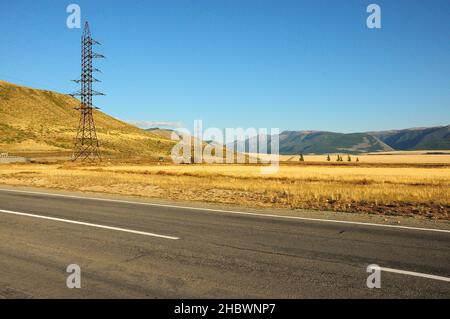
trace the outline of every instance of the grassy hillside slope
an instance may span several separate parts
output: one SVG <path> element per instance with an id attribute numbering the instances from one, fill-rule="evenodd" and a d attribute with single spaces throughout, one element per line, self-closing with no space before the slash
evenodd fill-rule
<path id="1" fill-rule="evenodd" d="M 450 150 L 450 125 L 443 127 L 422 128 L 416 129 L 409 129 L 392 131 L 372 132 L 370 134 L 378 138 L 395 149 L 400 150 Z"/>
<path id="2" fill-rule="evenodd" d="M 393 150 L 390 147 L 378 139 L 365 133 L 356 133 L 348 134 L 328 132 L 314 132 L 292 131 L 285 131 L 280 136 L 280 153 L 282 154 L 291 155 L 303 153 L 325 154 L 326 153 L 338 153 L 342 152 L 349 153 L 360 153 Z"/>
<path id="3" fill-rule="evenodd" d="M 316 154 L 345 153 L 355 154 L 384 151 L 392 151 L 393 149 L 375 137 L 365 133 L 354 133 L 348 134 L 319 131 L 284 131 L 279 136 L 279 151 L 281 155 Z M 258 137 L 253 137 L 245 140 L 245 150 L 251 151 L 249 145 L 258 145 Z M 267 136 L 267 148 L 270 153 L 271 151 L 270 147 L 272 136 Z M 230 148 L 237 148 L 236 141 L 227 145 Z"/>
<path id="4" fill-rule="evenodd" d="M 54 92 L 29 88 L 12 84 L 0 80 L 0 152 L 38 152 L 55 151 L 68 152 L 72 151 L 74 140 L 79 119 L 79 111 L 73 109 L 79 105 L 78 100 L 66 95 Z M 166 138 L 145 131 L 116 119 L 99 111 L 94 111 L 94 117 L 101 148 L 104 154 L 116 157 L 139 157 L 160 156 L 169 154 L 174 142 Z"/>

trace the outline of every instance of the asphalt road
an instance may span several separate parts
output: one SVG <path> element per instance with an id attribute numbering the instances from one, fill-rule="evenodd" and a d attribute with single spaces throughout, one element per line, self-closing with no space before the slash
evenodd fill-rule
<path id="1" fill-rule="evenodd" d="M 279 217 L 239 214 L 216 211 L 148 205 L 104 200 L 96 200 L 0 190 L 0 298 L 255 298 L 410 298 L 450 298 L 450 262 L 450 232 L 442 232 L 294 219 Z M 381 289 L 369 289 L 366 285 L 366 267 L 371 264 L 393 269 L 401 272 L 381 271 Z M 70 263 L 81 266 L 81 289 L 68 289 L 66 268 Z M 439 277 L 425 278 L 428 274 Z"/>

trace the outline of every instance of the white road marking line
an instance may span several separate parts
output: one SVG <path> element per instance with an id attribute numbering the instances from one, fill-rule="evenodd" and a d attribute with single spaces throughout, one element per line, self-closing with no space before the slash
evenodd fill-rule
<path id="1" fill-rule="evenodd" d="M 83 222 L 76 221 L 72 220 L 57 218 L 45 216 L 32 214 L 18 212 L 5 210 L 0 210 L 0 213 L 15 215 L 23 216 L 42 219 L 54 221 L 67 223 L 80 225 L 98 228 L 104 229 L 124 232 L 141 235 L 161 238 L 173 240 L 177 240 L 180 238 L 176 237 L 168 236 L 152 233 L 121 228 L 102 225 Z"/>
<path id="2" fill-rule="evenodd" d="M 266 214 L 245 212 L 225 210 L 204 208 L 182 206 L 174 205 L 160 204 L 122 200 L 110 199 L 106 198 L 88 197 L 51 193 L 5 189 L 0 189 L 0 191 L 16 193 L 20 193 L 40 195 L 68 198 L 89 200 L 120 203 L 159 207 L 194 210 L 198 211 L 213 212 L 241 215 L 287 219 L 310 221 L 329 223 L 348 224 L 365 226 L 412 230 L 419 231 L 424 231 L 446 233 L 450 233 L 450 230 L 427 228 L 411 227 L 407 226 L 391 225 L 361 222 L 348 221 L 325 219 L 302 217 L 271 214 Z"/>
<path id="3" fill-rule="evenodd" d="M 380 266 L 380 270 L 383 271 L 388 272 L 395 273 L 412 276 L 419 277 L 436 280 L 448 282 L 450 282 L 450 278 L 446 277 L 433 275 L 422 273 L 415 272 L 409 271 L 400 270 L 391 268 L 381 267 Z"/>

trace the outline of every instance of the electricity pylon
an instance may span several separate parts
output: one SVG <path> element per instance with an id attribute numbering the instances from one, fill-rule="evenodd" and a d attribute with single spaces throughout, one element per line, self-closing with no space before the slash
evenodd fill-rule
<path id="1" fill-rule="evenodd" d="M 86 22 L 84 28 L 82 38 L 81 78 L 78 80 L 73 81 L 81 85 L 81 89 L 70 96 L 80 96 L 80 107 L 76 109 L 80 111 L 80 118 L 73 157 L 74 162 L 78 159 L 83 160 L 101 160 L 101 155 L 93 115 L 93 109 L 97 109 L 92 103 L 94 95 L 103 95 L 105 94 L 92 90 L 93 82 L 101 82 L 93 77 L 93 72 L 99 72 L 101 71 L 93 67 L 93 59 L 100 58 L 105 58 L 103 55 L 94 53 L 92 49 L 93 45 L 99 45 L 100 43 L 92 39 L 88 22 Z"/>

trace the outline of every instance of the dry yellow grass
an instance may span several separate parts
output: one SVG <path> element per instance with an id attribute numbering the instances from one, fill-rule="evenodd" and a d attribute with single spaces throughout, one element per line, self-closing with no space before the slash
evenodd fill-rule
<path id="1" fill-rule="evenodd" d="M 359 163 L 378 164 L 450 164 L 450 151 L 399 151 L 397 152 L 385 152 L 356 155 L 350 155 L 353 164 L 358 157 Z M 304 155 L 305 162 L 322 163 L 328 163 L 327 159 L 327 155 Z M 299 162 L 299 155 L 280 155 L 280 161 L 285 162 Z M 330 154 L 331 163 L 336 162 L 337 154 Z M 344 163 L 347 163 L 347 154 L 338 154 L 343 157 Z M 259 155 L 260 158 L 269 159 L 270 156 Z"/>
<path id="2" fill-rule="evenodd" d="M 24 164 L 0 166 L 0 184 L 21 185 L 133 195 L 181 200 L 188 200 L 236 204 L 255 207 L 267 207 L 329 209 L 340 211 L 422 216 L 430 218 L 449 219 L 450 203 L 450 167 L 372 167 L 305 165 L 282 165 L 278 173 L 271 175 L 261 175 L 259 166 L 240 165 L 113 165 L 93 166 Z"/>
<path id="3" fill-rule="evenodd" d="M 54 92 L 23 87 L 2 81 L 0 81 L 0 129 L 0 152 L 7 152 L 20 155 L 48 152 L 54 154 L 72 152 L 79 122 L 79 112 L 75 108 L 79 106 L 79 101 L 68 96 Z M 95 110 L 94 115 L 97 132 L 103 154 L 109 157 L 117 157 L 121 158 L 140 157 L 144 158 L 164 156 L 168 156 L 175 142 L 167 138 L 150 133 L 116 119 L 100 111 Z"/>

